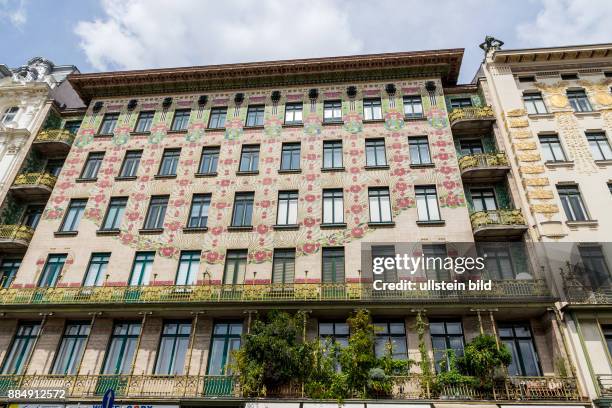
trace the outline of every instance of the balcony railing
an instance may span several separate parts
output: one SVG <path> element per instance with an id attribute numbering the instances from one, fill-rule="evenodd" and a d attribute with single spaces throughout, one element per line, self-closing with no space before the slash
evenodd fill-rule
<path id="1" fill-rule="evenodd" d="M 474 212 L 470 214 L 470 219 L 475 235 L 484 232 L 488 229 L 495 229 L 504 231 L 506 226 L 510 230 L 515 230 L 518 228 L 519 233 L 526 228 L 525 220 L 520 209 L 497 209 L 499 210 L 481 211 Z"/>
<path id="2" fill-rule="evenodd" d="M 573 265 L 567 264 L 567 270 L 562 270 L 565 295 L 568 302 L 582 304 L 612 304 L 612 281 L 608 280 L 595 285 L 589 283 L 596 272 L 590 272 L 581 265 Z M 612 389 L 612 376 L 610 376 L 608 387 Z"/>
<path id="3" fill-rule="evenodd" d="M 47 129 L 39 132 L 34 142 L 56 142 L 65 143 L 71 145 L 74 139 L 74 135 L 66 129 Z"/>
<path id="4" fill-rule="evenodd" d="M 13 242 L 16 243 L 20 243 L 23 245 L 28 245 L 34 233 L 34 229 L 28 226 L 15 224 L 16 225 L 0 225 L 0 241 L 9 243 Z"/>
<path id="5" fill-rule="evenodd" d="M 550 293 L 545 281 L 541 278 L 532 280 L 504 280 L 492 281 L 492 290 L 460 290 L 454 291 L 432 290 L 375 290 L 371 283 L 352 283 L 336 284 L 316 283 L 282 284 L 201 285 L 187 286 L 107 286 L 85 287 L 9 288 L 0 290 L 0 305 L 85 304 L 99 305 L 110 304 L 132 304 L 200 303 L 263 302 L 268 303 L 277 302 L 330 301 L 356 301 L 371 302 L 392 300 L 403 301 L 438 300 L 446 302 L 459 302 L 466 301 L 475 303 L 494 300 L 505 301 L 518 301 L 522 298 L 541 297 L 549 297 Z"/>
<path id="6" fill-rule="evenodd" d="M 599 390 L 599 396 L 608 398 L 612 397 L 612 374 L 599 374 L 596 376 Z"/>
<path id="7" fill-rule="evenodd" d="M 449 120 L 451 127 L 456 124 L 460 122 L 469 121 L 493 121 L 495 118 L 493 110 L 490 106 L 484 106 L 482 107 L 472 107 L 454 108 L 449 114 Z"/>
<path id="8" fill-rule="evenodd" d="M 7 397 L 9 390 L 21 390 L 52 389 L 65 390 L 67 398 L 100 398 L 109 389 L 114 389 L 116 397 L 125 398 L 241 398 L 240 388 L 232 376 L 210 376 L 186 375 L 168 376 L 146 375 L 85 375 L 81 376 L 41 375 L 0 375 L 0 397 Z M 390 395 L 380 395 L 377 399 L 428 400 L 449 399 L 464 400 L 523 401 L 527 400 L 548 401 L 578 401 L 582 399 L 578 392 L 575 379 L 556 377 L 513 377 L 497 380 L 491 390 L 484 392 L 479 392 L 470 387 L 444 387 L 435 391 L 417 374 L 395 378 L 395 383 Z M 287 385 L 274 390 L 269 390 L 267 397 L 280 398 L 304 398 L 302 386 L 296 383 Z"/>
<path id="9" fill-rule="evenodd" d="M 48 173 L 40 172 L 36 173 L 31 173 L 19 174 L 15 179 L 13 185 L 14 187 L 31 186 L 45 186 L 52 190 L 58 178 Z"/>
<path id="10" fill-rule="evenodd" d="M 465 155 L 458 159 L 458 163 L 461 171 L 477 168 L 505 167 L 510 166 L 506 155 L 504 152 L 497 152 L 495 153 L 486 153 L 469 155 Z"/>

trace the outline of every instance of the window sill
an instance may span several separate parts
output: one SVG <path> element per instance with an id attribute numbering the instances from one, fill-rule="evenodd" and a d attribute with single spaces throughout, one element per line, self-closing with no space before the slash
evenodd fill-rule
<path id="1" fill-rule="evenodd" d="M 321 224 L 320 225 L 320 229 L 343 229 L 347 227 L 347 224 L 345 223 L 323 223 Z"/>
<path id="2" fill-rule="evenodd" d="M 544 163 L 546 167 L 553 168 L 570 168 L 574 167 L 574 161 L 547 161 Z"/>
<path id="3" fill-rule="evenodd" d="M 297 174 L 302 172 L 302 169 L 279 169 L 278 172 L 278 174 Z"/>
<path id="4" fill-rule="evenodd" d="M 595 164 L 602 167 L 611 166 L 612 164 L 612 160 L 595 160 Z"/>
<path id="5" fill-rule="evenodd" d="M 412 117 L 408 116 L 404 116 L 404 120 L 407 121 L 418 121 L 425 120 L 428 119 L 424 116 L 416 116 Z"/>
<path id="6" fill-rule="evenodd" d="M 226 128 L 224 127 L 219 127 L 217 128 L 205 128 L 205 132 L 221 132 L 226 130 Z"/>
<path id="7" fill-rule="evenodd" d="M 321 172 L 343 172 L 345 171 L 345 167 L 335 167 L 331 168 L 321 168 Z"/>
<path id="8" fill-rule="evenodd" d="M 78 231 L 55 231 L 54 234 L 55 237 L 69 237 L 76 236 L 78 235 Z"/>
<path id="9" fill-rule="evenodd" d="M 279 225 L 277 224 L 272 227 L 275 230 L 298 230 L 300 226 L 298 225 L 300 224 L 287 224 Z"/>
<path id="10" fill-rule="evenodd" d="M 410 164 L 409 167 L 412 168 L 418 169 L 421 168 L 433 168 L 435 167 L 435 163 L 424 163 L 422 164 Z"/>
<path id="11" fill-rule="evenodd" d="M 164 232 L 163 228 L 155 228 L 151 229 L 143 228 L 139 230 L 139 233 L 142 235 L 151 235 L 160 234 Z"/>
<path id="12" fill-rule="evenodd" d="M 384 123 L 385 121 L 385 119 L 381 119 L 376 119 L 362 120 L 362 123 L 366 124 L 371 123 Z"/>
<path id="13" fill-rule="evenodd" d="M 262 124 L 263 125 L 248 126 L 244 126 L 243 129 L 244 130 L 262 129 L 264 129 L 264 125 Z"/>
<path id="14" fill-rule="evenodd" d="M 365 171 L 366 170 L 386 170 L 390 169 L 390 166 L 388 165 L 373 165 L 369 166 L 368 165 L 364 166 Z"/>
<path id="15" fill-rule="evenodd" d="M 253 226 L 229 226 L 227 229 L 228 231 L 233 232 L 252 231 L 253 230 Z"/>
<path id="16" fill-rule="evenodd" d="M 195 233 L 204 232 L 208 231 L 208 227 L 183 227 L 182 231 L 184 232 L 182 233 Z"/>
<path id="17" fill-rule="evenodd" d="M 299 128 L 303 127 L 303 122 L 295 122 L 293 123 L 285 123 L 281 126 L 284 128 Z"/>
<path id="18" fill-rule="evenodd" d="M 574 114 L 579 117 L 584 116 L 599 116 L 602 114 L 598 111 L 593 110 L 589 111 L 584 111 L 580 112 L 574 111 Z"/>
<path id="19" fill-rule="evenodd" d="M 147 136 L 151 134 L 151 132 L 149 131 L 143 131 L 141 132 L 135 131 L 131 132 L 130 131 L 130 136 Z"/>
<path id="20" fill-rule="evenodd" d="M 540 113 L 536 114 L 529 114 L 527 115 L 529 119 L 547 119 L 554 118 L 554 114 L 552 113 Z"/>
<path id="21" fill-rule="evenodd" d="M 83 183 L 96 182 L 97 180 L 97 178 L 77 178 L 76 180 L 75 178 L 75 183 Z"/>
<path id="22" fill-rule="evenodd" d="M 598 226 L 598 221 L 596 220 L 587 220 L 583 221 L 566 221 L 566 225 L 569 227 L 591 227 Z"/>
<path id="23" fill-rule="evenodd" d="M 322 125 L 326 126 L 329 125 L 343 125 L 344 123 L 341 119 L 339 120 L 324 120 L 322 123 Z"/>
<path id="24" fill-rule="evenodd" d="M 386 222 L 368 222 L 368 226 L 371 227 L 375 228 L 378 227 L 394 227 L 396 222 L 390 221 Z"/>
<path id="25" fill-rule="evenodd" d="M 259 171 L 238 171 L 235 173 L 237 176 L 241 176 L 258 175 L 259 173 Z"/>
<path id="26" fill-rule="evenodd" d="M 154 174 L 154 179 L 173 179 L 177 177 L 177 175 L 176 174 L 170 175 L 164 175 L 156 174 L 155 176 Z"/>
<path id="27" fill-rule="evenodd" d="M 186 134 L 188 131 L 188 129 L 181 129 L 179 130 L 169 130 L 165 133 L 170 134 Z"/>
<path id="28" fill-rule="evenodd" d="M 420 226 L 443 226 L 445 225 L 445 221 L 443 220 L 433 220 L 429 221 L 416 221 L 416 224 Z"/>
<path id="29" fill-rule="evenodd" d="M 210 173 L 195 173 L 194 176 L 195 177 L 199 178 L 214 177 L 218 175 L 218 173 L 216 172 L 212 172 Z"/>
<path id="30" fill-rule="evenodd" d="M 106 230 L 98 230 L 96 231 L 96 235 L 101 236 L 112 236 L 121 234 L 119 229 L 108 229 Z"/>
<path id="31" fill-rule="evenodd" d="M 132 181 L 137 179 L 137 176 L 116 176 L 115 179 L 115 181 Z"/>
<path id="32" fill-rule="evenodd" d="M 93 136 L 96 138 L 109 138 L 113 137 L 113 134 L 97 134 Z"/>

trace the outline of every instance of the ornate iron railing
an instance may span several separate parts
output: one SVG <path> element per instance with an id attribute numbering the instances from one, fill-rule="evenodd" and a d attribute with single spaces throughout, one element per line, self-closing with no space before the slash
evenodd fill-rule
<path id="1" fill-rule="evenodd" d="M 238 398 L 242 397 L 239 386 L 232 376 L 214 376 L 184 375 L 169 376 L 155 375 L 67 375 L 0 375 L 0 397 L 7 397 L 10 390 L 25 389 L 31 390 L 42 389 L 52 389 L 65 390 L 66 398 L 82 398 L 101 397 L 109 389 L 113 389 L 118 398 L 158 399 L 163 398 Z M 493 388 L 482 391 L 474 387 L 460 386 L 433 387 L 420 376 L 416 374 L 412 375 L 394 377 L 394 386 L 389 394 L 376 396 L 380 399 L 479 400 L 523 401 L 527 400 L 550 401 L 581 401 L 575 378 L 547 377 L 510 377 L 494 381 Z M 267 397 L 278 398 L 304 398 L 303 387 L 297 382 L 269 390 Z"/>
<path id="2" fill-rule="evenodd" d="M 65 129 L 47 129 L 39 132 L 35 140 L 37 142 L 62 142 L 71 145 L 74 139 L 74 135 Z"/>
<path id="3" fill-rule="evenodd" d="M 48 173 L 40 172 L 35 173 L 29 173 L 19 174 L 15 179 L 13 186 L 36 185 L 42 185 L 48 187 L 52 189 L 57 181 L 56 177 Z"/>
<path id="4" fill-rule="evenodd" d="M 0 305 L 82 304 L 153 304 L 203 302 L 225 303 L 238 302 L 292 302 L 315 301 L 362 301 L 395 300 L 401 301 L 438 300 L 446 302 L 508 300 L 522 298 L 551 296 L 545 280 L 541 279 L 531 280 L 493 280 L 491 290 L 458 290 L 454 291 L 434 290 L 375 290 L 371 283 L 356 283 L 334 284 L 316 283 L 282 284 L 202 285 L 186 286 L 117 286 L 29 288 L 13 287 L 0 290 Z"/>
<path id="5" fill-rule="evenodd" d="M 489 225 L 493 226 L 498 225 L 525 225 L 525 220 L 520 209 L 497 209 L 499 210 L 483 211 L 478 211 L 470 214 L 470 219 L 473 229 L 480 228 Z"/>
<path id="6" fill-rule="evenodd" d="M 603 282 L 594 287 L 590 282 L 594 272 L 589 272 L 581 264 L 573 265 L 568 263 L 565 270 L 561 270 L 563 281 L 566 300 L 571 303 L 590 304 L 612 304 L 612 281 Z M 612 389 L 612 375 L 610 378 L 611 382 L 610 385 Z"/>
<path id="7" fill-rule="evenodd" d="M 494 113 L 491 106 L 484 106 L 482 107 L 472 107 L 454 108 L 449 114 L 449 121 L 451 126 L 456 123 L 460 121 L 469 120 L 491 120 L 495 119 Z"/>
<path id="8" fill-rule="evenodd" d="M 34 233 L 34 229 L 28 226 L 24 225 L 0 225 L 0 240 L 17 240 L 24 241 L 28 244 Z"/>
<path id="9" fill-rule="evenodd" d="M 486 153 L 469 155 L 465 155 L 459 158 L 458 162 L 461 172 L 468 169 L 479 168 L 485 168 L 503 166 L 510 166 L 505 152 L 497 152 L 495 153 Z"/>
<path id="10" fill-rule="evenodd" d="M 595 377 L 597 377 L 598 389 L 600 397 L 612 397 L 612 374 L 599 374 Z"/>

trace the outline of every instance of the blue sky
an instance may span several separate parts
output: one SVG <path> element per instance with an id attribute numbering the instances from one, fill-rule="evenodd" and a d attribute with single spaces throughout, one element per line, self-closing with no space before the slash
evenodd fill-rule
<path id="1" fill-rule="evenodd" d="M 221 2 L 213 0 L 0 0 L 0 62 L 12 67 L 20 66 L 33 56 L 43 56 L 59 64 L 74 64 L 83 72 L 256 61 L 278 59 L 446 48 L 466 48 L 460 82 L 470 82 L 482 58 L 482 51 L 477 47 L 487 33 L 505 41 L 505 49 L 591 43 L 612 42 L 612 0 L 379 0 L 225 0 Z"/>

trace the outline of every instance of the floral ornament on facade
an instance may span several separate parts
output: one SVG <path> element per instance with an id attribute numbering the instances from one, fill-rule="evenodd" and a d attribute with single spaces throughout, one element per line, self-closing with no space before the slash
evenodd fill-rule
<path id="1" fill-rule="evenodd" d="M 79 133 L 79 134 L 74 141 L 74 145 L 80 148 L 84 147 L 92 143 L 94 139 L 95 131 L 94 129 L 82 129 Z"/>
<path id="2" fill-rule="evenodd" d="M 240 117 L 235 117 L 227 122 L 226 121 L 225 140 L 236 140 L 240 138 L 243 134 L 243 119 Z"/>
<path id="3" fill-rule="evenodd" d="M 441 109 L 434 105 L 427 113 L 428 122 L 433 128 L 438 129 L 442 129 L 448 127 L 448 121 L 447 116 L 445 110 Z"/>
<path id="4" fill-rule="evenodd" d="M 312 136 L 320 135 L 322 131 L 322 127 L 319 116 L 316 112 L 310 112 L 304 119 L 304 128 L 303 130 L 304 134 Z"/>
<path id="5" fill-rule="evenodd" d="M 281 136 L 283 120 L 275 116 L 271 116 L 265 120 L 264 125 L 264 135 L 271 137 L 276 137 Z"/>
<path id="6" fill-rule="evenodd" d="M 363 132 L 363 122 L 362 118 L 360 114 L 354 111 L 349 112 L 343 116 L 344 126 L 343 126 L 346 131 L 353 134 Z"/>
<path id="7" fill-rule="evenodd" d="M 405 124 L 404 119 L 402 113 L 396 110 L 391 110 L 386 113 L 384 117 L 385 121 L 384 125 L 386 130 L 391 131 L 395 131 L 399 130 L 403 128 Z"/>

